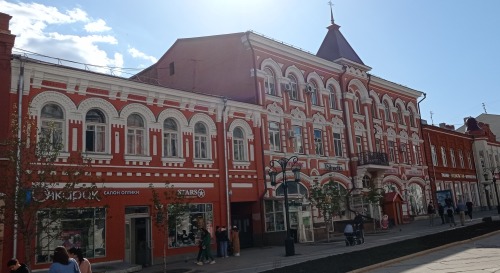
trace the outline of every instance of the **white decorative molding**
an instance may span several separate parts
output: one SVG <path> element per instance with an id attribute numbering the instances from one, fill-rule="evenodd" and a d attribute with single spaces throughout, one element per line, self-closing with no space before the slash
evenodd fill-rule
<path id="1" fill-rule="evenodd" d="M 243 130 L 245 134 L 245 139 L 252 141 L 254 140 L 254 137 L 253 132 L 251 126 L 245 121 L 240 119 L 236 119 L 232 121 L 227 132 L 228 137 L 232 138 L 233 132 L 236 127 L 241 127 Z"/>

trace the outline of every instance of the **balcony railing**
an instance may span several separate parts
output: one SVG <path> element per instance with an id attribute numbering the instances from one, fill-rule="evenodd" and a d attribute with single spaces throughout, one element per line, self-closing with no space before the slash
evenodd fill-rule
<path id="1" fill-rule="evenodd" d="M 363 153 L 358 153 L 358 166 L 366 165 L 370 164 L 377 165 L 381 165 L 388 166 L 389 164 L 388 156 L 386 153 L 376 152 L 361 152 Z"/>

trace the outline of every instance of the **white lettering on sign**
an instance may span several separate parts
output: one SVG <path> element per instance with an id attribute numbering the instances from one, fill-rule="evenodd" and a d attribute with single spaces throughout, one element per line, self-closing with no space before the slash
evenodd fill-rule
<path id="1" fill-rule="evenodd" d="M 48 200 L 56 201 L 59 200 L 69 200 L 74 202 L 78 200 L 93 200 L 100 201 L 100 199 L 98 195 L 98 191 L 72 191 L 68 192 L 56 191 L 51 191 L 47 190 L 45 193 L 44 199 L 39 200 L 34 196 L 33 195 L 33 200 L 40 202 L 44 202 Z"/>
<path id="2" fill-rule="evenodd" d="M 120 190 L 116 190 L 114 191 L 104 191 L 104 195 L 139 195 L 139 191 L 137 190 L 124 190 L 118 191 Z"/>
<path id="3" fill-rule="evenodd" d="M 187 197 L 196 197 L 201 198 L 205 197 L 205 193 L 206 194 L 204 189 L 189 189 L 185 190 L 181 189 L 177 191 L 179 195 L 181 195 Z"/>

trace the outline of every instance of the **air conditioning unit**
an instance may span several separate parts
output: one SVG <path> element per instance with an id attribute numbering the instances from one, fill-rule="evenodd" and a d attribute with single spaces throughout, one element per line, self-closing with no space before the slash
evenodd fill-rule
<path id="1" fill-rule="evenodd" d="M 312 93 L 313 91 L 313 86 L 311 84 L 307 83 L 305 88 L 305 92 L 308 93 Z"/>
<path id="2" fill-rule="evenodd" d="M 293 130 L 288 130 L 288 138 L 294 138 L 295 136 L 295 134 Z"/>
<path id="3" fill-rule="evenodd" d="M 282 83 L 281 86 L 282 90 L 285 91 L 291 91 L 291 84 L 289 83 Z"/>

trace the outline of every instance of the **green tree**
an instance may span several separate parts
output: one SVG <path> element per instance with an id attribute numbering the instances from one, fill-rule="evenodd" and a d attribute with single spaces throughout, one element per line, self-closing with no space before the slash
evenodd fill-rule
<path id="1" fill-rule="evenodd" d="M 176 231 L 179 224 L 189 211 L 189 202 L 185 195 L 181 191 L 175 190 L 173 186 L 166 182 L 163 194 L 163 199 L 151 183 L 150 186 L 152 193 L 152 201 L 156 214 L 156 218 L 155 225 L 164 233 L 163 244 L 163 252 L 164 272 L 167 273 L 167 251 L 169 240 L 169 231 Z"/>
<path id="2" fill-rule="evenodd" d="M 92 202 L 92 198 L 99 198 L 95 193 L 95 178 L 85 172 L 90 166 L 89 162 L 79 154 L 71 156 L 64 161 L 60 160 L 63 147 L 59 132 L 55 126 L 50 125 L 41 130 L 37 129 L 35 119 L 25 118 L 22 125 L 18 124 L 16 115 L 11 121 L 11 135 L 0 144 L 0 158 L 5 158 L 0 168 L 0 182 L 2 186 L 0 197 L 0 223 L 7 227 L 13 227 L 13 241 L 15 249 L 21 243 L 24 248 L 24 260 L 29 266 L 35 259 L 35 250 L 48 249 L 55 241 L 61 239 L 61 220 L 65 215 L 65 211 L 77 198 L 73 193 L 78 190 L 80 196 L 88 197 L 85 202 Z M 14 256 L 22 256 L 18 253 L 14 253 Z M 22 134 L 17 134 L 19 129 Z"/>
<path id="3" fill-rule="evenodd" d="M 317 182 L 311 187 L 309 196 L 309 200 L 320 212 L 323 216 L 325 220 L 327 235 L 327 240 L 330 241 L 330 236 L 329 232 L 333 217 L 337 216 L 342 214 L 346 207 L 346 199 L 347 191 L 338 183 L 333 180 L 331 177 L 328 182 L 323 185 Z"/>

